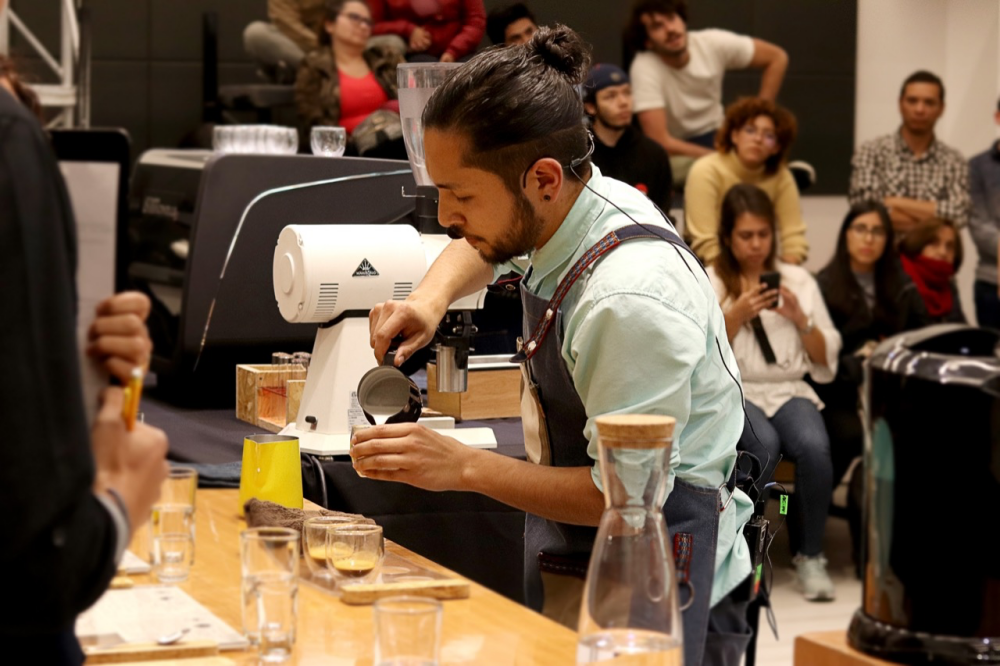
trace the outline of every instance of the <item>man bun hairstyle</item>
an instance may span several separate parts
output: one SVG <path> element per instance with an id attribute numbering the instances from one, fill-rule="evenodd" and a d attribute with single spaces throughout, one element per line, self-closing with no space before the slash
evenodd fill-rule
<path id="1" fill-rule="evenodd" d="M 577 33 L 563 25 L 539 29 L 528 43 L 519 46 L 495 47 L 481 53 L 462 66 L 433 94 L 423 113 L 424 129 L 460 133 L 468 141 L 462 159 L 463 165 L 498 174 L 512 193 L 520 192 L 523 174 L 538 160 L 547 157 L 557 160 L 566 168 L 575 160 L 583 158 L 588 149 L 588 132 L 584 123 L 584 111 L 579 88 L 586 78 L 591 60 L 590 50 Z M 578 165 L 581 173 L 589 169 L 589 159 Z"/>

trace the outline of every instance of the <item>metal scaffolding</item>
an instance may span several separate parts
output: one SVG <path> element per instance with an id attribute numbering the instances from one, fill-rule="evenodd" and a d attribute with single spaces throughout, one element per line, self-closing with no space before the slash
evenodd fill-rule
<path id="1" fill-rule="evenodd" d="M 56 114 L 49 123 L 49 127 L 90 127 L 90 64 L 89 41 L 87 37 L 87 16 L 80 0 L 54 0 L 60 4 L 61 37 L 58 59 L 51 53 L 10 6 L 10 0 L 0 0 L 0 54 L 8 54 L 12 34 L 16 33 L 30 46 L 33 54 L 40 58 L 55 75 L 57 82 L 31 85 L 39 97 L 43 107 L 56 110 Z"/>

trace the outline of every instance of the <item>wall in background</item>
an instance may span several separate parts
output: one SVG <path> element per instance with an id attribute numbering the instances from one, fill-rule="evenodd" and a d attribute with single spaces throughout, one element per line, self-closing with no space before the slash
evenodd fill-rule
<path id="1" fill-rule="evenodd" d="M 135 155 L 149 147 L 175 146 L 184 135 L 197 127 L 201 118 L 201 14 L 206 11 L 218 12 L 220 28 L 220 76 L 222 84 L 254 81 L 254 67 L 242 50 L 243 26 L 266 15 L 266 0 L 85 0 L 93 16 L 94 59 L 92 116 L 94 125 L 126 127 L 131 134 Z M 791 65 L 780 100 L 798 115 L 802 131 L 792 157 L 814 163 L 820 176 L 815 193 L 845 192 L 853 128 L 856 0 L 827 0 L 818 3 L 795 0 L 691 0 L 691 27 L 717 26 L 780 43 L 791 55 Z M 620 36 L 631 3 L 626 0 L 528 0 L 543 24 L 562 21 L 580 32 L 593 45 L 597 61 L 621 62 Z M 58 2 L 54 0 L 11 0 L 12 6 L 47 45 L 58 44 Z M 725 100 L 756 92 L 760 77 L 754 73 L 733 73 L 726 81 Z M 488 10 L 508 0 L 485 0 Z"/>

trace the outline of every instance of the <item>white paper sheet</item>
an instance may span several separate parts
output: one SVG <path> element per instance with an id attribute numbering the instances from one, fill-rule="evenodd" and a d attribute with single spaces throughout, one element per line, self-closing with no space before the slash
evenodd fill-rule
<path id="1" fill-rule="evenodd" d="M 233 649 L 245 649 L 249 644 L 245 637 L 220 619 L 177 586 L 143 586 L 120 590 L 108 590 L 97 603 L 78 618 L 75 632 L 78 637 L 118 634 L 126 643 L 144 643 L 155 642 L 159 637 L 185 629 L 189 630 L 182 640 L 208 640 L 216 642 L 222 650 Z"/>
<path id="2" fill-rule="evenodd" d="M 87 332 L 95 317 L 95 308 L 97 304 L 114 293 L 118 192 L 120 169 L 119 164 L 94 162 L 60 162 L 60 168 L 67 184 L 77 228 L 78 258 L 77 282 L 78 306 L 77 338 L 81 364 L 84 403 L 89 426 L 93 424 L 98 405 L 100 392 L 108 385 L 108 376 L 99 365 L 86 356 Z"/>

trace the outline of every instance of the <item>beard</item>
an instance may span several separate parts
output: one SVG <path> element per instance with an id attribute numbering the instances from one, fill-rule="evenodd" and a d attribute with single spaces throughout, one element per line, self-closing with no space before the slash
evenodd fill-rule
<path id="1" fill-rule="evenodd" d="M 611 130 L 620 131 L 627 129 L 631 124 L 631 119 L 628 123 L 622 124 L 617 124 L 613 122 L 602 113 L 598 106 L 595 119 L 605 127 Z"/>
<path id="2" fill-rule="evenodd" d="M 515 209 L 507 226 L 507 231 L 498 239 L 491 241 L 475 237 L 479 246 L 476 249 L 484 261 L 493 265 L 503 264 L 516 257 L 524 255 L 535 249 L 542 232 L 543 222 L 522 192 L 515 195 Z M 465 234 L 453 227 L 449 227 L 447 231 L 448 236 L 453 239 L 465 238 Z"/>

